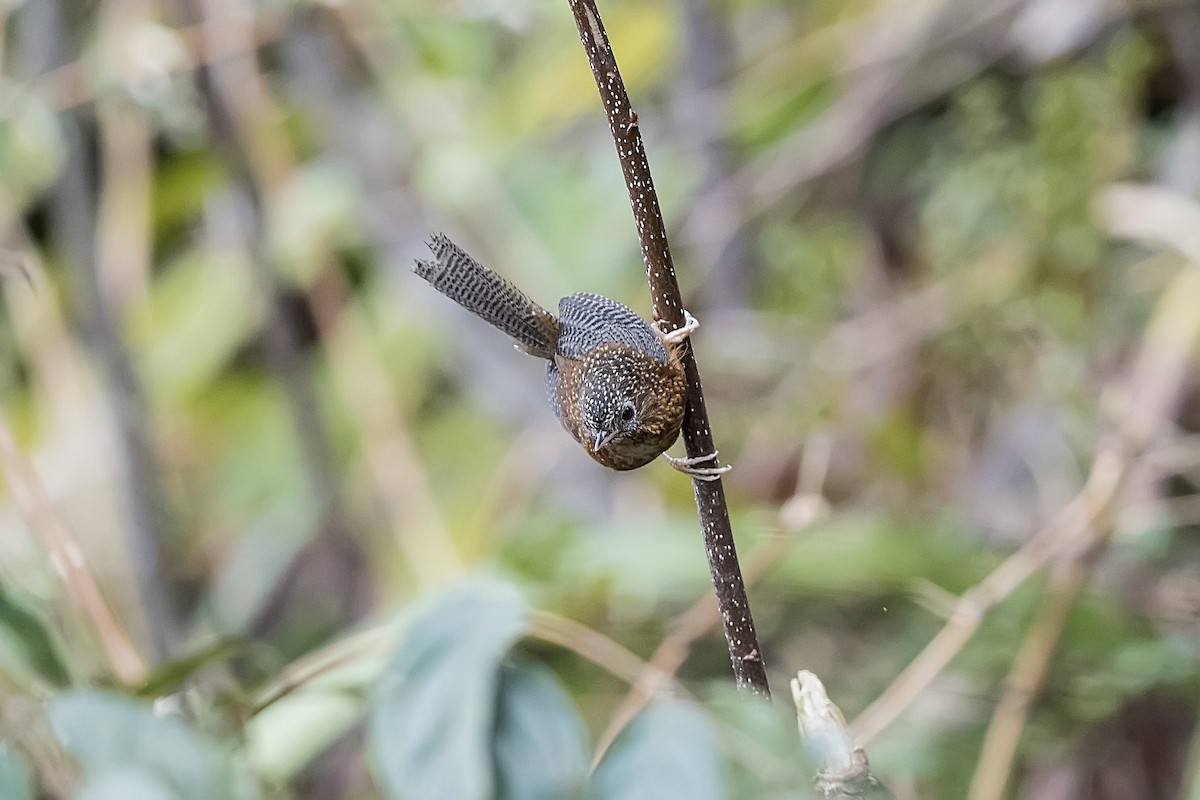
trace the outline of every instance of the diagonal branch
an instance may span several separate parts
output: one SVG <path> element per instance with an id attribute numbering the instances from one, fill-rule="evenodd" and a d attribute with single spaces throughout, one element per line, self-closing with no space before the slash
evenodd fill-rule
<path id="1" fill-rule="evenodd" d="M 604 106 L 630 197 L 652 299 L 654 319 L 665 321 L 671 330 L 684 325 L 683 302 L 669 250 L 663 219 L 638 124 L 594 0 L 568 0 Z M 692 480 L 714 587 L 738 688 L 769 696 L 769 689 L 734 542 L 722 481 Z M 687 402 L 682 434 L 689 458 L 713 454 L 715 450 L 696 362 L 689 343 L 681 360 L 687 384 Z"/>
<path id="2" fill-rule="evenodd" d="M 987 730 L 968 793 L 969 800 L 1001 800 L 1005 795 L 1021 738 L 1034 705 L 1047 679 L 1068 618 L 1096 560 L 1088 558 L 1055 564 L 1036 616 L 1017 654 L 1005 684 L 1004 690 Z M 1103 528 L 1103 539 L 1111 535 L 1112 527 L 1110 523 Z M 1102 545 L 1099 541 L 1094 550 L 1099 551 Z"/>
<path id="3" fill-rule="evenodd" d="M 56 575 L 63 585 L 70 601 L 88 621 L 94 630 L 117 679 L 127 685 L 136 685 L 145 679 L 148 667 L 146 663 L 108 605 L 80 546 L 54 507 L 38 474 L 19 446 L 6 419 L 0 414 L 0 469 L 19 513 L 30 529 L 41 541 Z"/>
<path id="4" fill-rule="evenodd" d="M 1097 205 L 1111 232 L 1120 236 L 1169 245 L 1190 261 L 1162 293 L 1128 379 L 1106 394 L 1119 396 L 1122 402 L 1113 425 L 1113 435 L 1097 449 L 1085 487 L 1054 519 L 976 586 L 961 597 L 950 620 L 880 696 L 851 724 L 857 743 L 866 743 L 890 724 L 929 686 L 980 627 L 985 614 L 1034 574 L 1056 560 L 1066 563 L 1077 562 L 1105 540 L 1112 526 L 1107 521 L 1118 508 L 1122 489 L 1148 446 L 1174 413 L 1194 350 L 1200 342 L 1200 318 L 1194 312 L 1194 298 L 1200 294 L 1200 237 L 1196 234 L 1200 208 L 1190 199 L 1148 187 L 1118 184 L 1102 192 Z"/>

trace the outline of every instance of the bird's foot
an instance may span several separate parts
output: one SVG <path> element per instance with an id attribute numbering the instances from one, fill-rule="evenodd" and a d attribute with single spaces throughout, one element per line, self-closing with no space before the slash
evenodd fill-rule
<path id="1" fill-rule="evenodd" d="M 696 466 L 709 461 L 716 465 L 719 451 L 715 450 L 712 453 L 694 457 L 676 458 L 664 453 L 665 457 L 675 469 L 697 480 L 710 481 L 718 480 L 723 475 L 732 469 L 732 465 L 704 467 Z"/>
<path id="2" fill-rule="evenodd" d="M 662 328 L 664 321 L 660 320 L 656 323 L 665 343 L 674 345 L 679 343 L 690 337 L 692 333 L 700 327 L 700 322 L 685 309 L 683 312 L 684 316 L 684 324 L 680 327 L 669 332 L 664 332 Z"/>

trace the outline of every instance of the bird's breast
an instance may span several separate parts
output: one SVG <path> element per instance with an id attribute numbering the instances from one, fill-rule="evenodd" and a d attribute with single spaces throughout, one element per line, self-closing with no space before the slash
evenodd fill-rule
<path id="1" fill-rule="evenodd" d="M 685 380 L 677 364 L 658 360 L 635 348 L 619 344 L 605 344 L 590 350 L 579 359 L 556 358 L 550 368 L 551 405 L 563 426 L 597 462 L 611 469 L 630 470 L 647 464 L 671 446 L 678 436 L 684 412 Z M 612 419 L 628 401 L 640 411 L 636 428 L 609 438 L 600 449 L 595 449 L 597 427 Z"/>

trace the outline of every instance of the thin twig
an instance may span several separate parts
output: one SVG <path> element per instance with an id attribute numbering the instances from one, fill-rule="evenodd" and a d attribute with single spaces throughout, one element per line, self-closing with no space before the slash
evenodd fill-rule
<path id="1" fill-rule="evenodd" d="M 41 541 L 56 575 L 62 583 L 71 602 L 90 622 L 106 654 L 115 676 L 126 685 L 136 685 L 146 678 L 147 665 L 127 634 L 117 621 L 103 596 L 80 547 L 53 506 L 37 473 L 21 451 L 4 417 L 0 414 L 0 464 L 11 495 L 24 522 Z"/>
<path id="2" fill-rule="evenodd" d="M 1129 459 L 1111 449 L 1103 449 L 1096 457 L 1087 483 L 1081 493 L 1066 506 L 1054 521 L 1036 534 L 983 580 L 960 598 L 949 621 L 892 683 L 851 725 L 857 743 L 865 744 L 890 724 L 928 687 L 979 628 L 986 614 L 1062 551 L 1078 541 L 1115 499 L 1129 470 Z"/>
<path id="3" fill-rule="evenodd" d="M 463 571 L 462 560 L 445 523 L 403 417 L 403 405 L 389 381 L 360 314 L 351 301 L 351 290 L 339 270 L 333 264 L 322 272 L 321 279 L 306 292 L 335 387 L 347 409 L 355 411 L 346 415 L 354 430 L 361 457 L 377 497 L 386 512 L 389 527 L 404 558 L 413 585 L 419 590 L 445 585 Z"/>
<path id="4" fill-rule="evenodd" d="M 304 472 L 316 500 L 321 524 L 316 538 L 307 546 L 307 555 L 326 549 L 336 555 L 342 592 L 337 612 L 347 620 L 364 615 L 370 594 L 361 544 L 353 536 L 343 491 L 335 469 L 334 448 L 321 416 L 320 400 L 304 346 L 288 306 L 288 297 L 276 278 L 278 272 L 267 244 L 269 237 L 267 208 L 271 197 L 293 169 L 288 149 L 279 145 L 270 110 L 274 105 L 256 61 L 207 62 L 195 73 L 197 88 L 204 101 L 215 147 L 230 178 L 230 192 L 245 207 L 246 248 L 255 288 L 266 309 L 262 330 L 266 368 L 282 388 L 302 456 Z M 214 51 L 241 41 L 241 52 L 252 53 L 254 17 L 204 15 L 204 10 L 218 5 L 219 0 L 190 0 L 185 5 L 194 18 L 205 21 L 205 44 Z M 269 626 L 291 599 L 304 564 L 304 555 L 295 560 L 255 619 L 254 628 Z"/>
<path id="5" fill-rule="evenodd" d="M 148 648 L 152 662 L 168 660 L 181 635 L 180 611 L 171 593 L 161 547 L 176 523 L 165 497 L 145 391 L 124 338 L 121 310 L 112 307 L 97 260 L 97 204 L 99 180 L 85 114 L 62 116 L 66 161 L 51 197 L 52 225 L 69 282 L 74 322 L 97 365 L 110 425 L 119 447 L 113 467 L 121 477 L 120 490 L 127 511 L 122 522 L 128 554 L 146 627 Z"/>
<path id="6" fill-rule="evenodd" d="M 377 661 L 380 665 L 404 637 L 404 627 L 393 622 L 374 626 L 333 642 L 294 661 L 278 673 L 273 680 L 254 696 L 248 714 L 255 716 L 273 704 L 296 692 L 317 687 L 343 669 L 354 670 L 348 682 L 362 681 L 363 672 L 358 668 L 365 662 Z M 611 638 L 578 622 L 549 611 L 530 608 L 524 636 L 558 646 L 583 658 L 620 680 L 630 682 L 643 679 L 652 666 Z M 731 756 L 758 774 L 776 774 L 787 768 L 785 764 L 751 737 L 700 706 L 695 706 L 721 731 Z M 670 675 L 661 673 L 658 678 L 676 697 L 691 699 L 691 694 Z"/>
<path id="7" fill-rule="evenodd" d="M 268 706 L 340 668 L 357 661 L 384 656 L 395 648 L 403 632 L 397 625 L 389 623 L 369 628 L 331 643 L 292 662 L 255 696 L 250 714 L 257 714 Z M 613 675 L 629 683 L 640 680 L 651 667 L 638 656 L 607 636 L 578 622 L 549 611 L 533 609 L 529 612 L 528 636 L 562 647 L 601 667 Z M 664 674 L 659 679 L 686 695 L 682 688 L 676 685 L 672 676 Z"/>
<path id="8" fill-rule="evenodd" d="M 1090 571 L 1085 564 L 1074 560 L 1053 571 L 1039 611 L 1015 659 L 1000 700 L 988 728 L 968 794 L 969 800 L 1000 800 L 1004 797 L 1020 737 L 1027 723 L 1030 710 L 1045 681 L 1069 614 Z"/>
<path id="9" fill-rule="evenodd" d="M 307 257 L 322 268 L 303 288 L 331 380 L 345 410 L 345 422 L 352 428 L 356 457 L 360 460 L 388 528 L 403 557 L 407 581 L 417 593 L 448 583 L 464 570 L 459 538 L 451 537 L 414 444 L 401 395 L 363 313 L 362 304 L 345 276 L 334 242 L 322 235 L 309 243 Z M 281 58 L 292 65 L 295 84 L 291 97 L 312 121 L 317 138 L 331 143 L 335 159 L 346 162 L 361 182 L 362 191 L 369 194 L 390 170 L 371 149 L 357 146 L 361 138 L 354 132 L 370 114 L 346 102 L 346 93 L 356 80 L 346 48 L 354 47 L 344 37 L 327 35 L 325 14 L 305 14 L 293 22 L 282 42 Z M 287 168 L 293 175 L 297 170 L 295 149 L 287 146 Z M 353 2 L 339 8 L 351 15 Z"/>
<path id="10" fill-rule="evenodd" d="M 1108 394 L 1122 393 L 1122 411 L 1115 422 L 1115 435 L 1098 449 L 1085 488 L 1045 527 L 959 601 L 949 622 L 895 680 L 851 725 L 858 743 L 864 744 L 884 729 L 926 689 L 978 629 L 986 613 L 1055 557 L 1080 558 L 1095 546 L 1117 504 L 1122 488 L 1150 441 L 1172 414 L 1200 326 L 1200 318 L 1194 313 L 1194 298 L 1200 295 L 1200 262 L 1185 267 L 1162 295 L 1128 380 Z M 1188 225 L 1172 226 L 1175 248 L 1186 254 L 1193 232 Z M 1111 190 L 1104 198 L 1107 205 L 1147 197 L 1127 188 Z M 1143 227 L 1122 232 L 1144 238 L 1148 230 L 1161 224 L 1161 215 L 1152 215 Z M 1132 225 L 1132 215 L 1121 215 L 1126 224 Z"/>
<path id="11" fill-rule="evenodd" d="M 675 329 L 684 324 L 683 304 L 666 237 L 665 227 L 638 124 L 594 0 L 570 0 L 572 12 L 604 105 L 630 198 L 653 302 L 653 316 Z M 694 492 L 704 537 L 707 557 L 738 687 L 768 697 L 769 687 L 735 547 L 722 480 L 711 481 L 693 480 Z M 705 406 L 699 372 L 689 343 L 681 360 L 688 388 L 683 434 L 688 457 L 699 457 L 714 453 L 715 447 Z"/>
<path id="12" fill-rule="evenodd" d="M 630 684 L 644 680 L 645 674 L 654 671 L 654 667 L 614 640 L 600 632 L 569 618 L 545 610 L 535 609 L 530 612 L 528 636 L 557 645 L 577 654 Z M 675 684 L 673 676 L 664 672 L 656 672 L 656 680 L 662 685 L 674 687 L 678 692 L 683 690 Z"/>
<path id="13" fill-rule="evenodd" d="M 1077 552 L 1053 574 L 1044 604 L 1014 663 L 1006 688 L 989 727 L 969 795 L 972 800 L 998 800 L 1004 796 L 1017 746 L 1031 706 L 1044 681 L 1069 612 L 1095 564 L 1095 557 L 1104 547 L 1113 533 L 1116 502 L 1107 503 L 1090 528 L 1086 549 Z M 1171 418 L 1190 357 L 1200 332 L 1200 321 L 1194 313 L 1194 298 L 1200 290 L 1200 265 L 1189 265 L 1175 278 L 1160 298 L 1131 373 L 1125 415 L 1119 422 L 1118 432 L 1133 454 L 1142 451 L 1152 435 Z M 1174 227 L 1175 231 L 1191 231 L 1190 224 Z M 1163 219 L 1155 215 L 1152 219 L 1157 228 Z"/>
<path id="14" fill-rule="evenodd" d="M 394 650 L 402 632 L 396 624 L 386 623 L 363 630 L 337 640 L 305 655 L 290 663 L 277 673 L 267 685 L 255 694 L 249 712 L 249 716 L 256 715 L 271 705 L 296 691 L 312 684 L 324 676 L 342 667 L 372 658 L 383 659 Z"/>

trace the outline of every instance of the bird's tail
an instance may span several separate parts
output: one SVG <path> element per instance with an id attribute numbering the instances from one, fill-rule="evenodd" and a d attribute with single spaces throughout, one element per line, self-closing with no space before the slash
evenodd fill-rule
<path id="1" fill-rule="evenodd" d="M 440 292 L 510 336 L 528 353 L 547 359 L 553 359 L 560 330 L 557 318 L 532 300 L 506 279 L 476 261 L 444 235 L 439 233 L 434 235 L 429 245 L 434 261 L 417 260 L 414 271 Z"/>

